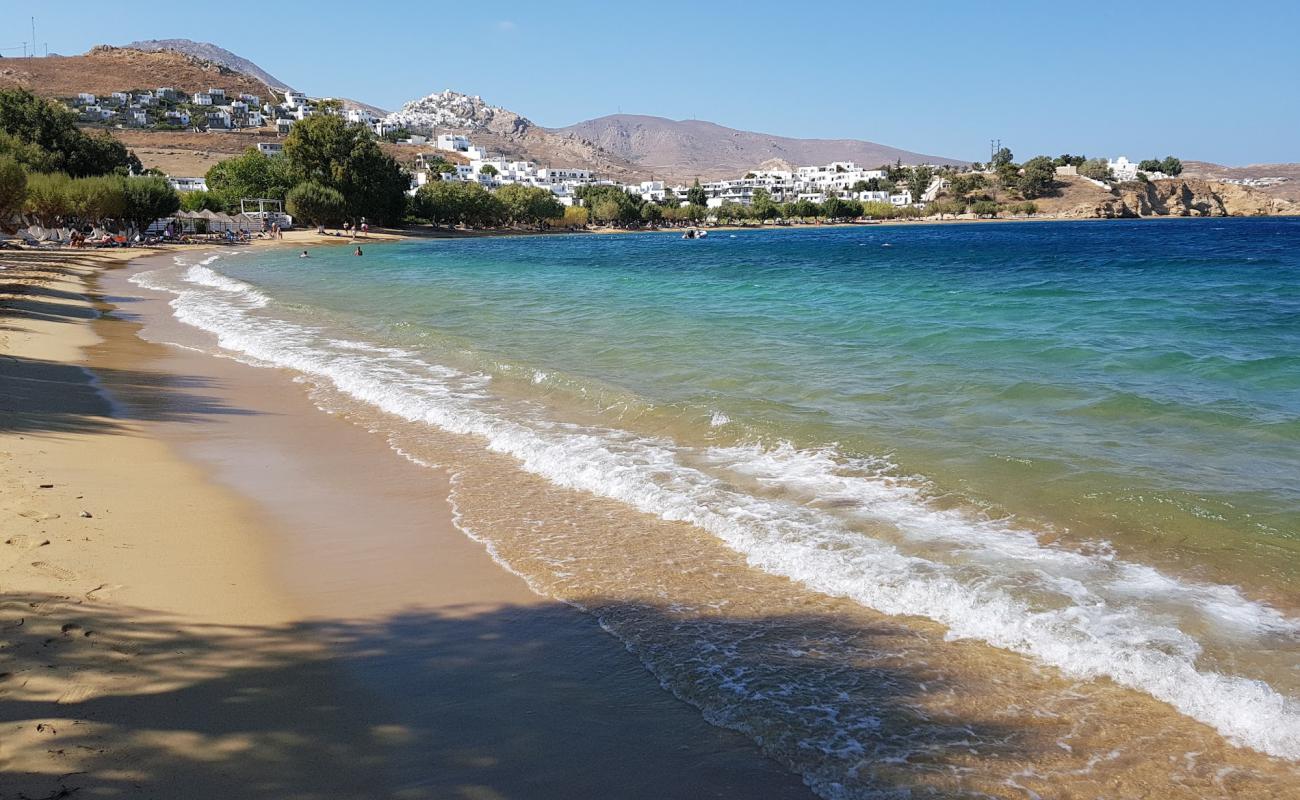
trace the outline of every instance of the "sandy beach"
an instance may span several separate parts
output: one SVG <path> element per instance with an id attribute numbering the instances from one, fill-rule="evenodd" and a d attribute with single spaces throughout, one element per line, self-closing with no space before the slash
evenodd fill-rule
<path id="1" fill-rule="evenodd" d="M 640 663 L 590 618 L 562 604 L 541 600 L 453 526 L 445 478 L 398 459 L 380 438 L 318 410 L 285 373 L 142 340 L 140 325 L 170 325 L 165 304 L 128 295 L 114 270 L 146 251 L 0 253 L 0 398 L 0 519 L 0 797 L 128 796 L 133 797 L 806 797 L 804 785 L 738 734 L 712 727 L 695 710 L 663 691 Z M 297 232 L 284 243 L 296 247 L 329 240 Z"/>

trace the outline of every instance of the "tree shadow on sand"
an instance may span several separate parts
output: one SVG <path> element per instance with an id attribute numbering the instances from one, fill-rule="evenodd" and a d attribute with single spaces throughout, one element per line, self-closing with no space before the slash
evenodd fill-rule
<path id="1" fill-rule="evenodd" d="M 737 666 L 760 678 L 772 653 L 764 645 L 748 651 L 724 674 L 682 664 L 695 676 L 685 693 L 710 719 L 748 730 L 749 738 L 709 726 L 667 693 L 646 686 L 651 679 L 627 650 L 597 630 L 593 619 L 559 603 L 407 613 L 374 622 L 316 621 L 278 627 L 222 627 L 185 624 L 152 613 L 56 596 L 9 597 L 0 604 L 0 722 L 10 753 L 55 764 L 38 776 L 6 768 L 0 798 L 67 796 L 125 797 L 150 796 L 272 798 L 574 798 L 810 797 L 799 777 L 780 767 L 796 744 L 774 737 L 764 742 L 773 760 L 758 757 L 752 736 L 778 730 L 777 706 L 754 703 L 754 717 L 740 721 L 726 699 Z M 932 784 L 950 751 L 965 753 L 971 739 L 1010 740 L 1011 735 L 973 723 L 918 720 L 903 701 L 923 690 L 904 670 L 853 670 L 829 657 L 808 654 L 780 663 L 781 681 L 791 684 L 849 685 L 882 723 L 924 725 L 928 749 L 924 763 L 875 771 L 867 764 L 857 783 L 887 796 L 965 797 Z M 788 647 L 784 633 L 836 624 L 830 619 L 716 619 L 709 622 L 724 641 L 753 643 L 772 630 L 774 646 Z M 915 742 L 863 729 L 852 734 L 872 746 L 871 762 L 905 761 Z M 606 610 L 672 626 L 671 610 L 608 603 Z M 106 668 L 116 672 L 106 683 L 92 678 Z"/>
<path id="2" fill-rule="evenodd" d="M 232 407 L 197 390 L 212 384 L 207 379 L 152 371 L 95 367 L 93 373 L 79 365 L 33 358 L 0 355 L 0 431 L 28 433 L 110 432 L 121 428 L 119 420 L 186 421 L 212 415 L 245 414 L 254 412 Z M 109 387 L 115 397 L 148 398 L 146 402 L 112 403 L 100 388 Z"/>

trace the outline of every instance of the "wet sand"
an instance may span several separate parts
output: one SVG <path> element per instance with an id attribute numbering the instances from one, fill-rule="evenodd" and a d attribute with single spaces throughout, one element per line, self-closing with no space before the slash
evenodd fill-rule
<path id="1" fill-rule="evenodd" d="M 1 796 L 64 796 L 59 792 L 141 797 L 808 797 L 804 785 L 739 735 L 710 726 L 690 707 L 661 690 L 638 661 L 584 613 L 540 599 L 452 525 L 445 477 L 397 458 L 381 438 L 318 410 L 288 374 L 143 341 L 137 334 L 141 315 L 166 326 L 166 305 L 125 296 L 97 299 L 99 320 L 81 294 L 98 291 L 99 257 L 62 254 L 3 308 L 3 383 L 3 542 L 0 546 L 0 744 Z M 27 257 L 11 259 L 5 278 L 34 265 Z M 103 284 L 115 292 L 126 284 L 112 274 Z"/>

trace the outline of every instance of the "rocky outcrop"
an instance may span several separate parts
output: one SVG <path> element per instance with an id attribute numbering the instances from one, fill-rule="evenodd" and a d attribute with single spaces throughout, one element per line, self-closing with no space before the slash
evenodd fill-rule
<path id="1" fill-rule="evenodd" d="M 1247 187 L 1197 179 L 1164 179 L 1155 181 L 1120 184 L 1109 197 L 1074 209 L 1068 216 L 1087 217 L 1122 218 L 1164 216 L 1207 217 L 1283 215 L 1300 213 L 1300 206 Z"/>

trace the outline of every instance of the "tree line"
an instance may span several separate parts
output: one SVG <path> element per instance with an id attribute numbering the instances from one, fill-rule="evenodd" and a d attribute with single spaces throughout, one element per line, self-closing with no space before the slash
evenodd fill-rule
<path id="1" fill-rule="evenodd" d="M 0 90 L 0 223 L 6 223 L 17 214 L 29 214 L 46 227 L 63 223 L 92 224 L 111 219 L 127 223 L 140 230 L 159 217 L 175 212 L 180 204 L 176 193 L 162 176 L 133 174 L 145 171 L 136 156 L 106 134 L 90 135 L 75 126 L 76 115 L 62 106 L 21 89 Z"/>

